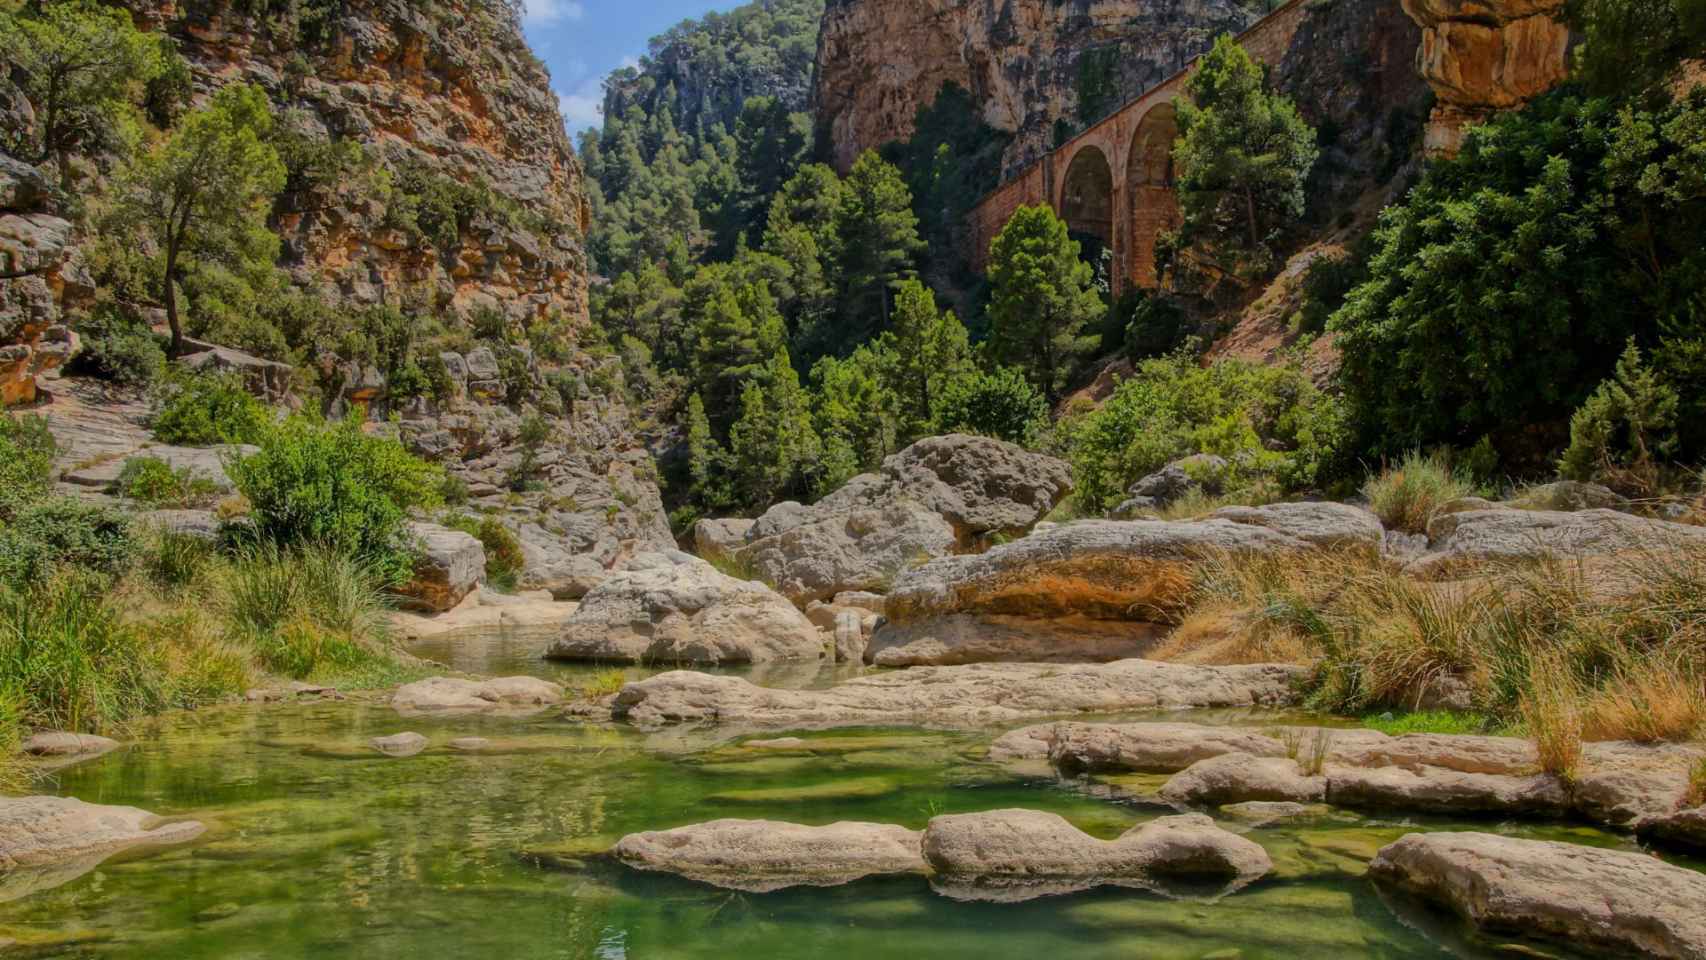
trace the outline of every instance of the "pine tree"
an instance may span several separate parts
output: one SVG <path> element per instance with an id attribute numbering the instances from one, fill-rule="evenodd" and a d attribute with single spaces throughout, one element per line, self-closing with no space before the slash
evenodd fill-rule
<path id="1" fill-rule="evenodd" d="M 807 473 L 816 467 L 822 450 L 812 425 L 809 398 L 801 386 L 785 347 L 778 347 L 763 370 L 759 382 L 747 382 L 741 396 L 741 416 L 730 429 L 730 448 L 734 474 L 742 498 L 752 505 L 765 505 L 783 498 L 785 494 L 807 490 Z"/>
<path id="2" fill-rule="evenodd" d="M 689 399 L 686 421 L 690 493 L 693 499 L 708 509 L 715 509 L 729 505 L 729 493 L 725 477 L 727 466 L 727 453 L 714 438 L 701 396 L 695 392 Z"/>
<path id="3" fill-rule="evenodd" d="M 1096 337 L 1087 333 L 1107 309 L 1096 289 L 1092 266 L 1080 259 L 1080 245 L 1070 239 L 1066 225 L 1047 205 L 1019 208 L 992 243 L 989 272 L 991 284 L 991 336 L 989 347 L 995 362 L 1017 366 L 1051 403 L 1056 402 L 1078 362 L 1094 348 Z"/>
<path id="4" fill-rule="evenodd" d="M 1263 70 L 1230 35 L 1222 35 L 1188 80 L 1178 114 L 1179 136 L 1173 153 L 1180 172 L 1177 189 L 1182 215 L 1179 242 L 1238 272 L 1261 272 L 1272 262 L 1273 233 L 1304 213 L 1304 184 L 1319 153 L 1315 132 L 1301 117 L 1289 98 L 1266 91 Z"/>
<path id="5" fill-rule="evenodd" d="M 866 151 L 855 163 L 846 180 L 834 220 L 842 296 L 842 341 L 834 346 L 837 353 L 887 327 L 891 306 L 891 290 L 904 278 L 914 275 L 915 259 L 924 247 L 917 233 L 917 219 L 911 208 L 912 198 L 898 169 L 872 151 Z"/>
<path id="6" fill-rule="evenodd" d="M 881 339 L 894 359 L 889 379 L 900 408 L 902 432 L 909 437 L 919 437 L 932 431 L 935 419 L 934 414 L 946 385 L 973 372 L 969 339 L 965 329 L 951 311 L 944 313 L 938 310 L 932 292 L 915 278 L 901 282 L 897 290 L 892 330 Z"/>

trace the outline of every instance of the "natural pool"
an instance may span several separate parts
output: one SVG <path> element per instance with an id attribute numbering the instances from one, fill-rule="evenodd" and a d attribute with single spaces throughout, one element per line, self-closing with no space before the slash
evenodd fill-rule
<path id="1" fill-rule="evenodd" d="M 1106 838 L 1164 811 L 1106 798 L 1107 790 L 1012 774 L 979 759 L 994 734 L 878 729 L 807 733 L 812 749 L 780 753 L 742 748 L 728 733 L 669 731 L 653 734 L 556 718 L 404 718 L 380 703 L 350 701 L 181 713 L 148 724 L 127 749 L 60 773 L 54 790 L 81 799 L 203 819 L 211 829 L 197 845 L 150 856 L 113 860 L 61 887 L 0 904 L 0 935 L 69 936 L 77 941 L 49 955 L 169 958 L 353 957 L 640 958 L 1219 958 L 1427 957 L 1497 955 L 1499 944 L 1464 941 L 1448 923 L 1423 933 L 1401 920 L 1360 874 L 1378 847 L 1417 827 L 1507 830 L 1526 836 L 1618 845 L 1625 840 L 1583 827 L 1356 818 L 1253 831 L 1275 861 L 1275 874 L 1217 903 L 1178 901 L 1118 888 L 1016 904 L 965 904 L 934 895 L 923 877 L 868 880 L 837 888 L 743 895 L 580 857 L 625 833 L 723 817 L 773 818 L 815 823 L 854 818 L 921 826 L 932 814 L 1021 806 L 1054 811 Z M 435 746 L 417 757 L 390 760 L 366 750 L 367 738 L 408 730 L 422 732 Z M 457 754 L 444 745 L 472 734 L 499 742 L 496 753 Z"/>

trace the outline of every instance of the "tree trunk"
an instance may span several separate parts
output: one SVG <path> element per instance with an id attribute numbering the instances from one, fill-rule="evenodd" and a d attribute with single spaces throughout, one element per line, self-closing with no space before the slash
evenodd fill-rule
<path id="1" fill-rule="evenodd" d="M 166 312 L 171 338 L 167 353 L 169 358 L 177 358 L 183 354 L 183 333 L 177 307 L 175 284 L 177 270 L 178 240 L 175 233 L 168 243 L 165 266 L 164 293 Z"/>
<path id="2" fill-rule="evenodd" d="M 1244 191 L 1249 229 L 1251 249 L 1254 250 L 1259 244 L 1259 237 L 1256 210 L 1253 198 L 1253 192 L 1247 187 Z"/>

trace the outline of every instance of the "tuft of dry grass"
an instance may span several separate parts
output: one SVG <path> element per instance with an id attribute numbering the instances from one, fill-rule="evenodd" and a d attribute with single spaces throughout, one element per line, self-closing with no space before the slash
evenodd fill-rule
<path id="1" fill-rule="evenodd" d="M 1395 467 L 1388 468 L 1366 481 L 1363 490 L 1372 510 L 1386 526 L 1412 533 L 1425 533 L 1429 522 L 1438 508 L 1449 501 L 1468 496 L 1474 491 L 1471 482 L 1454 475 L 1447 461 L 1439 455 L 1411 452 Z"/>
<path id="2" fill-rule="evenodd" d="M 1521 701 L 1521 712 L 1530 736 L 1535 742 L 1543 771 L 1573 781 L 1581 761 L 1583 736 L 1583 726 L 1579 708 L 1579 688 L 1562 658 L 1546 655 L 1535 662 L 1531 685 Z"/>

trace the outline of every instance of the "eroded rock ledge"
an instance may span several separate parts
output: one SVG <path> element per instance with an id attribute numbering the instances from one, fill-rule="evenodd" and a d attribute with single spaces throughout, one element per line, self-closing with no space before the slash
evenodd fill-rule
<path id="1" fill-rule="evenodd" d="M 1382 883 L 1446 906 L 1479 927 L 1497 931 L 1513 931 L 1618 955 L 1698 959 L 1706 954 L 1706 875 L 1662 862 L 1644 854 L 1545 841 L 1524 840 L 1483 833 L 1411 834 L 1382 849 L 1370 865 L 1370 874 Z"/>
<path id="2" fill-rule="evenodd" d="M 40 796 L 0 799 L 0 903 L 60 885 L 86 873 L 114 854 L 131 848 L 168 846 L 189 842 L 204 833 L 203 824 L 193 821 L 167 823 L 152 813 L 137 808 L 90 804 L 73 798 Z"/>
<path id="3" fill-rule="evenodd" d="M 1104 724 L 1063 722 L 1022 728 L 1002 736 L 990 747 L 990 759 L 1015 764 L 1046 762 L 1065 772 L 1124 771 L 1172 774 L 1157 798 L 1181 807 L 1212 807 L 1254 801 L 1327 803 L 1342 807 L 1557 818 L 1572 815 L 1680 845 L 1706 846 L 1706 815 L 1689 804 L 1689 771 L 1706 752 L 1695 746 L 1595 743 L 1584 745 L 1582 764 L 1572 783 L 1542 772 L 1534 744 L 1517 738 L 1463 735 L 1413 734 L 1393 737 L 1373 730 L 1294 727 L 1242 728 L 1173 723 Z"/>
<path id="4" fill-rule="evenodd" d="M 669 672 L 625 685 L 615 699 L 613 714 L 643 728 L 686 723 L 714 723 L 764 727 L 820 728 L 866 724 L 932 724 L 970 727 L 1036 717 L 1171 708 L 1282 706 L 1293 702 L 1305 668 L 1276 664 L 1212 667 L 1135 660 L 1092 665 L 992 664 L 922 668 L 859 678 L 823 690 L 783 690 L 758 687 L 743 679 L 684 671 Z"/>
<path id="5" fill-rule="evenodd" d="M 637 833 L 622 838 L 610 852 L 617 860 L 637 869 L 671 873 L 718 886 L 752 892 L 767 892 L 793 886 L 835 886 L 873 875 L 925 872 L 918 832 L 900 826 L 846 821 L 818 827 L 762 820 L 723 819 L 666 830 Z"/>

